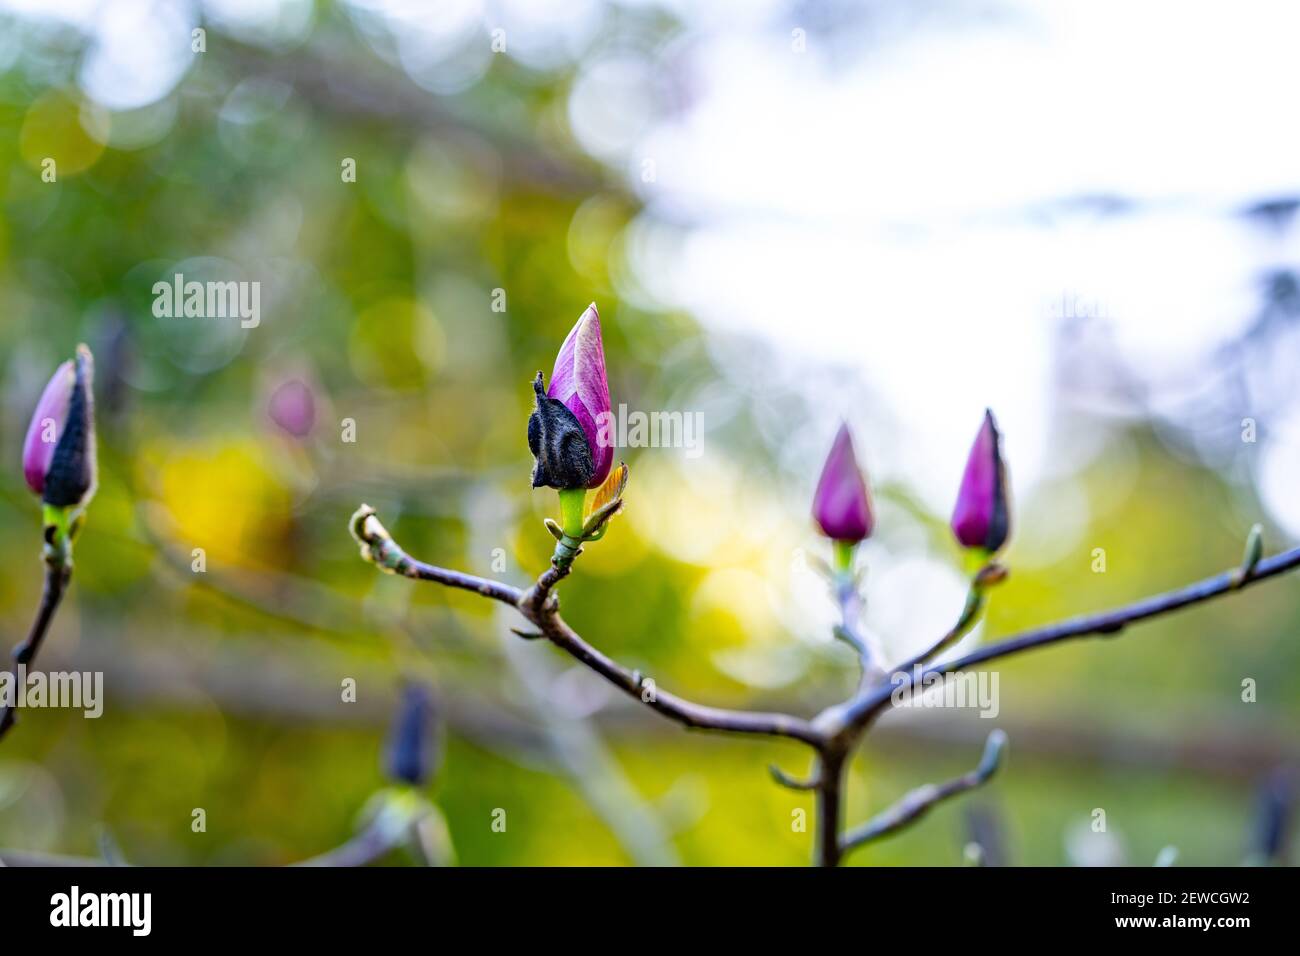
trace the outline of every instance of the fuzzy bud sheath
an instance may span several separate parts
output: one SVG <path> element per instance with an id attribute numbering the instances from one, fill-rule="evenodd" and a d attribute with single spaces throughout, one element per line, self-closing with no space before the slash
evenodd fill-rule
<path id="1" fill-rule="evenodd" d="M 544 388 L 543 375 L 539 370 L 533 384 L 536 406 L 528 422 L 528 443 L 535 460 L 532 478 L 532 487 L 550 487 L 560 490 L 585 489 L 591 480 L 594 470 L 592 454 L 585 432 L 576 416 L 561 401 L 548 397 Z"/>

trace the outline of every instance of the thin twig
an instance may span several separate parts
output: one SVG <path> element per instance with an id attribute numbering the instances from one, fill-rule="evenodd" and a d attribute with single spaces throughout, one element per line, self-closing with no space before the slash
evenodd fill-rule
<path id="1" fill-rule="evenodd" d="M 886 676 L 879 663 L 880 656 L 867 635 L 863 633 L 859 623 L 863 612 L 863 602 L 853 577 L 846 574 L 834 584 L 835 598 L 840 611 L 840 621 L 834 630 L 837 636 L 852 647 L 858 655 L 860 667 L 860 688 L 872 687 Z"/>
<path id="2" fill-rule="evenodd" d="M 973 587 L 968 594 L 963 610 L 957 621 L 950 630 L 923 651 L 898 666 L 895 670 L 907 671 L 930 660 L 969 633 L 977 616 L 983 607 L 984 599 L 983 593 Z"/>
<path id="3" fill-rule="evenodd" d="M 410 557 L 393 539 L 376 517 L 374 510 L 367 505 L 363 505 L 352 517 L 351 531 L 361 548 L 363 557 L 387 572 L 419 580 L 432 581 L 449 587 L 467 590 L 510 605 L 518 605 L 523 593 L 520 589 L 492 580 L 427 564 Z"/>
<path id="4" fill-rule="evenodd" d="M 1031 630 L 979 649 L 963 657 L 928 667 L 895 672 L 888 682 L 855 699 L 838 714 L 847 730 L 863 726 L 888 705 L 894 693 L 912 686 L 923 686 L 927 677 L 960 671 L 997 659 L 1077 638 L 1098 635 L 1113 636 L 1124 630 L 1128 625 L 1159 616 L 1242 589 L 1300 566 L 1300 546 L 1259 561 L 1249 576 L 1243 576 L 1240 569 L 1233 569 L 1176 590 L 1153 596 L 1125 606 L 1097 614 L 1080 616 L 1066 621 Z"/>
<path id="5" fill-rule="evenodd" d="M 1168 613 L 1246 587 L 1300 565 L 1300 547 L 1260 561 L 1249 560 L 1237 568 L 1189 586 L 1110 611 L 1036 629 L 978 650 L 960 659 L 925 668 L 920 666 L 861 684 L 854 698 L 824 709 L 811 720 L 787 714 L 727 710 L 696 704 L 662 691 L 636 671 L 625 668 L 585 641 L 561 617 L 554 589 L 570 570 L 551 566 L 528 591 L 415 561 L 396 545 L 367 505 L 353 516 L 352 533 L 362 545 L 362 556 L 386 571 L 473 591 L 513 606 L 538 629 L 539 634 L 633 698 L 689 728 L 744 734 L 784 737 L 808 744 L 817 753 L 817 769 L 809 787 L 817 793 L 818 814 L 816 862 L 824 866 L 836 866 L 844 851 L 897 830 L 923 815 L 933 804 L 982 784 L 994 772 L 1005 735 L 999 731 L 990 736 L 980 768 L 949 783 L 918 788 L 872 821 L 839 837 L 844 771 L 852 747 L 899 690 L 921 683 L 929 676 L 945 674 L 1052 643 L 1095 634 L 1114 635 L 1132 623 Z M 868 646 L 851 627 L 845 635 L 860 652 Z M 806 785 L 774 770 L 778 782 L 801 789 Z M 850 624 L 852 606 L 844 600 L 840 604 Z M 947 646 L 952 631 L 934 646 Z M 964 613 L 958 625 L 968 623 L 972 615 Z"/>
<path id="6" fill-rule="evenodd" d="M 733 733 L 785 737 L 801 741 L 816 748 L 821 746 L 824 739 L 808 720 L 786 714 L 729 710 L 696 704 L 660 689 L 651 681 L 617 663 L 583 640 L 560 616 L 557 610 L 546 610 L 531 619 L 552 643 L 629 695 L 662 714 L 690 728 Z M 521 606 L 521 611 L 528 615 L 530 611 Z"/>
<path id="7" fill-rule="evenodd" d="M 983 785 L 998 770 L 1007 740 L 1006 733 L 996 729 L 989 735 L 982 758 L 976 769 L 952 780 L 939 784 L 928 784 L 912 790 L 890 807 L 864 824 L 845 833 L 840 840 L 840 851 L 844 853 L 870 842 L 895 833 L 923 816 L 938 803 Z"/>
<path id="8" fill-rule="evenodd" d="M 527 592 L 502 583 L 434 566 L 413 559 L 395 542 L 369 506 L 362 505 L 351 521 L 352 533 L 361 545 L 363 557 L 389 572 L 471 591 L 516 607 L 545 638 L 627 694 L 687 727 L 724 732 L 785 737 L 818 747 L 823 739 L 808 721 L 791 715 L 729 710 L 696 704 L 659 689 L 654 682 L 615 662 L 580 637 L 560 616 L 552 588 L 569 573 L 552 565 Z"/>
<path id="9" fill-rule="evenodd" d="M 70 563 L 47 561 L 41 600 L 36 617 L 24 642 L 15 648 L 12 655 L 16 665 L 25 667 L 34 662 L 71 578 L 72 568 Z M 6 706 L 0 714 L 0 738 L 1 740 L 17 721 L 16 707 Z"/>
<path id="10" fill-rule="evenodd" d="M 770 764 L 768 769 L 771 776 L 779 784 L 793 790 L 802 791 L 809 791 L 817 789 L 820 784 L 820 777 L 816 772 L 807 780 L 800 779 L 787 774 L 774 764 Z"/>

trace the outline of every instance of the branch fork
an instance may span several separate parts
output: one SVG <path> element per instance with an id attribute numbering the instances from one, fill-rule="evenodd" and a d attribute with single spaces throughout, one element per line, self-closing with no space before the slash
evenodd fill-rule
<path id="1" fill-rule="evenodd" d="M 511 629 L 529 641 L 544 638 L 636 700 L 689 729 L 790 739 L 810 747 L 815 755 L 814 770 L 807 779 L 792 777 L 774 765 L 768 769 L 776 783 L 795 790 L 816 792 L 818 813 L 815 859 L 820 866 L 837 866 L 844 854 L 909 826 L 938 804 L 986 784 L 999 769 L 1008 741 L 1001 729 L 991 732 L 977 768 L 948 782 L 920 786 L 862 825 L 845 831 L 840 822 L 845 771 L 857 744 L 877 717 L 890 707 L 896 690 L 939 676 L 976 667 L 994 660 L 1063 641 L 1094 635 L 1116 635 L 1129 625 L 1234 592 L 1300 566 L 1300 547 L 1264 559 L 1257 529 L 1253 528 L 1241 566 L 1172 592 L 1151 597 L 1120 608 L 1037 628 L 980 648 L 956 660 L 933 664 L 934 658 L 971 629 L 983 607 L 985 589 L 1007 577 L 1004 566 L 986 561 L 972 576 L 971 592 L 955 626 L 926 650 L 886 676 L 856 628 L 857 605 L 840 588 L 843 637 L 859 650 L 864 677 L 853 697 L 827 707 L 810 719 L 788 714 L 731 710 L 700 705 L 659 689 L 649 700 L 642 695 L 644 676 L 617 663 L 581 637 L 561 616 L 555 588 L 571 572 L 572 562 L 555 562 L 527 589 L 431 565 L 410 557 L 392 538 L 369 505 L 362 505 L 349 524 L 363 557 L 386 572 L 466 590 L 515 608 L 536 630 Z"/>

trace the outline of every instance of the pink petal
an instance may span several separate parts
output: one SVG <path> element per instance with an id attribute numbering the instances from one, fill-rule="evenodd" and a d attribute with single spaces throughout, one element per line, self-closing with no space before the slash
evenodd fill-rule
<path id="1" fill-rule="evenodd" d="M 594 302 L 584 312 L 566 338 L 558 353 L 548 389 L 548 397 L 561 401 L 575 416 L 582 426 L 592 452 L 595 467 L 589 487 L 596 488 L 604 482 L 612 466 L 615 449 L 613 443 L 600 441 L 601 416 L 610 414 L 611 408 L 599 315 Z"/>
<path id="2" fill-rule="evenodd" d="M 25 481 L 34 493 L 43 493 L 45 479 L 59 439 L 66 423 L 75 377 L 73 361 L 67 361 L 59 366 L 47 384 L 38 402 L 25 437 L 22 460 Z"/>
<path id="3" fill-rule="evenodd" d="M 827 536 L 835 540 L 859 541 L 870 536 L 874 522 L 867 485 L 856 458 L 851 435 L 847 425 L 841 425 L 826 460 L 814 497 L 813 510 L 814 518 Z"/>

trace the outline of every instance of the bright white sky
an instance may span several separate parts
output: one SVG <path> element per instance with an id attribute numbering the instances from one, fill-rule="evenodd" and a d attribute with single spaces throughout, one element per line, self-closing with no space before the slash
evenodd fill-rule
<path id="1" fill-rule="evenodd" d="M 632 247 L 639 284 L 662 301 L 684 306 L 715 328 L 751 332 L 791 354 L 839 364 L 861 373 L 908 435 L 907 448 L 881 447 L 863 434 L 860 451 L 875 474 L 906 479 L 936 511 L 945 512 L 966 450 L 985 404 L 994 407 L 1006 433 L 1012 473 L 1022 495 L 1043 476 L 1063 436 L 1049 436 L 1049 338 L 1064 296 L 1107 314 L 1123 354 L 1140 368 L 1163 373 L 1188 364 L 1247 322 L 1259 300 L 1254 278 L 1265 264 L 1297 260 L 1300 237 L 1268 242 L 1231 213 L 1246 200 L 1300 190 L 1300 125 L 1294 121 L 1295 39 L 1300 35 L 1300 3 L 1093 0 L 993 0 L 984 19 L 943 4 L 872 5 L 883 41 L 856 49 L 809 28 L 804 51 L 797 53 L 774 0 L 665 1 L 692 27 L 687 38 L 663 50 L 621 49 L 585 57 L 569 106 L 570 123 L 583 146 L 623 170 L 649 203 Z M 436 5 L 416 0 L 352 0 L 361 24 L 378 16 L 395 29 L 400 62 L 429 90 L 450 93 L 471 83 L 488 67 L 482 31 L 505 27 L 510 55 L 541 68 L 583 55 L 597 23 L 595 0 L 441 0 Z M 82 67 L 81 85 L 110 108 L 129 109 L 165 96 L 188 66 L 188 32 L 195 6 L 183 0 L 0 0 L 0 7 L 73 20 L 97 38 Z M 1271 424 L 1272 444 L 1262 448 L 1262 491 L 1275 518 L 1300 537 L 1300 413 Z M 207 0 L 207 16 L 291 40 L 310 28 L 310 3 Z M 1143 211 L 1114 219 L 1029 214 L 1056 200 L 1102 192 L 1139 200 Z M 686 113 L 666 123 L 655 119 L 654 96 L 670 80 L 690 97 Z M 827 394 L 826 441 L 839 415 L 862 422 L 862 412 Z M 663 221 L 694 224 L 686 241 L 658 242 Z M 898 12 L 920 8 L 934 15 L 898 20 Z M 646 159 L 654 161 L 654 182 L 641 182 Z"/>
<path id="2" fill-rule="evenodd" d="M 1010 0 L 987 26 L 965 21 L 950 33 L 935 19 L 926 28 L 892 32 L 890 42 L 832 70 L 827 40 L 810 33 L 805 53 L 794 53 L 786 36 L 746 30 L 710 5 L 715 23 L 689 58 L 696 72 L 697 102 L 684 119 L 641 135 L 630 155 L 655 158 L 655 182 L 644 189 L 653 211 L 702 223 L 682 248 L 648 257 L 651 288 L 666 288 L 711 324 L 755 332 L 793 351 L 858 368 L 882 392 L 914 441 L 905 454 L 867 445 L 864 456 L 889 472 L 897 465 L 940 514 L 950 507 L 954 479 L 984 405 L 992 405 L 1005 429 L 1013 476 L 1022 492 L 1043 474 L 1048 446 L 1049 335 L 1063 296 L 1077 297 L 1109 316 L 1122 352 L 1141 370 L 1159 373 L 1187 363 L 1242 328 L 1258 307 L 1257 273 L 1265 265 L 1298 258 L 1297 237 L 1271 243 L 1233 214 L 1242 203 L 1300 191 L 1300 125 L 1290 119 L 1300 4 L 1093 1 L 1045 4 Z M 1264 449 L 1263 489 L 1275 517 L 1300 536 L 1300 414 Z M 1106 220 L 1080 214 L 1051 220 L 1026 214 L 1052 201 L 1090 193 L 1116 194 L 1143 202 L 1143 213 Z"/>

